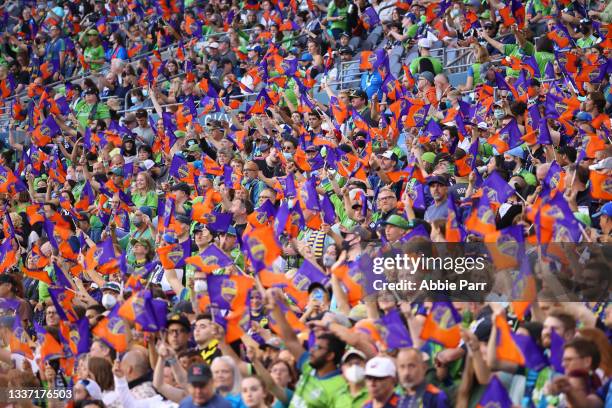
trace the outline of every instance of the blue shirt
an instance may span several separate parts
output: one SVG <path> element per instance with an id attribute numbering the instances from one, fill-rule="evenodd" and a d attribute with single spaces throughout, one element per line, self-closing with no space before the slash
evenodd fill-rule
<path id="1" fill-rule="evenodd" d="M 367 95 L 369 101 L 374 94 L 380 90 L 382 85 L 382 79 L 378 71 L 370 72 L 367 71 L 362 74 L 361 79 L 361 91 L 362 89 Z"/>
<path id="2" fill-rule="evenodd" d="M 217 394 L 203 405 L 198 405 L 194 403 L 191 396 L 185 398 L 179 403 L 179 408 L 232 408 L 232 404 L 224 398 Z"/>

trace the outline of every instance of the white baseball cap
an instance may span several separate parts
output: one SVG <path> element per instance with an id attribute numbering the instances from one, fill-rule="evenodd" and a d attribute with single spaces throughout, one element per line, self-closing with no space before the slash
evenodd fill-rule
<path id="1" fill-rule="evenodd" d="M 394 363 L 392 359 L 388 357 L 377 356 L 369 360 L 366 364 L 365 371 L 365 375 L 367 376 L 379 378 L 394 377 L 396 376 L 396 368 Z"/>
<path id="2" fill-rule="evenodd" d="M 419 39 L 417 44 L 418 46 L 419 47 L 428 49 L 432 47 L 432 41 L 428 38 L 422 38 L 420 39 Z"/>
<path id="3" fill-rule="evenodd" d="M 605 170 L 612 169 L 612 157 L 609 157 L 595 164 L 589 166 L 590 171 L 591 170 Z"/>

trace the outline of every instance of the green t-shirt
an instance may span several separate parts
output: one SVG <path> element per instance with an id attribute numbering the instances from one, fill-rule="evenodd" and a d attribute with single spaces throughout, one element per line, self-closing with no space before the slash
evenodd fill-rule
<path id="1" fill-rule="evenodd" d="M 154 217 L 157 212 L 158 203 L 158 199 L 157 194 L 153 191 L 149 191 L 145 194 L 137 193 L 133 193 L 131 197 L 132 201 L 137 208 L 143 207 L 143 206 L 151 208 Z"/>
<path id="2" fill-rule="evenodd" d="M 505 55 L 519 58 L 523 55 L 533 55 L 535 51 L 532 43 L 526 41 L 524 48 L 519 47 L 517 44 L 504 44 L 503 50 Z M 518 78 L 520 74 L 520 70 L 515 70 L 509 67 L 506 70 L 506 75 L 509 76 Z"/>
<path id="3" fill-rule="evenodd" d="M 344 408 L 350 405 L 350 396 L 342 392 L 347 385 L 340 371 L 337 370 L 323 377 L 318 377 L 315 370 L 309 363 L 309 353 L 303 353 L 298 362 L 298 368 L 302 374 L 296 386 L 294 395 L 290 403 L 290 408 Z"/>
<path id="4" fill-rule="evenodd" d="M 328 9 L 327 16 L 328 18 L 333 17 L 341 17 L 343 19 L 331 22 L 331 29 L 341 29 L 346 31 L 347 27 L 348 4 L 344 7 L 340 8 L 337 7 L 335 1 L 331 1 Z"/>
<path id="5" fill-rule="evenodd" d="M 581 48 L 590 48 L 594 46 L 596 44 L 597 38 L 592 35 L 589 35 L 589 36 L 585 38 L 581 38 L 576 41 L 576 44 Z"/>
<path id="6" fill-rule="evenodd" d="M 420 61 L 426 59 L 427 59 L 431 62 L 434 69 L 434 74 L 440 74 L 443 70 L 443 66 L 441 62 L 437 58 L 429 56 L 424 56 L 422 57 L 418 57 L 414 59 L 411 63 L 409 68 L 412 75 L 416 75 L 415 74 L 419 73 Z"/>
<path id="7" fill-rule="evenodd" d="M 105 60 L 105 54 L 104 49 L 101 44 L 97 47 L 93 48 L 89 45 L 84 51 L 84 56 L 87 60 L 88 57 L 91 60 Z M 89 64 L 92 71 L 96 71 L 102 68 L 103 64 L 90 62 Z"/>
<path id="8" fill-rule="evenodd" d="M 76 115 L 77 119 L 82 127 L 87 127 L 89 123 L 90 118 L 89 117 L 92 111 L 94 106 L 97 106 L 95 114 L 91 119 L 93 120 L 102 119 L 110 119 L 110 113 L 108 107 L 105 103 L 98 102 L 98 103 L 94 105 L 89 105 L 84 99 L 79 101 L 75 107 Z"/>

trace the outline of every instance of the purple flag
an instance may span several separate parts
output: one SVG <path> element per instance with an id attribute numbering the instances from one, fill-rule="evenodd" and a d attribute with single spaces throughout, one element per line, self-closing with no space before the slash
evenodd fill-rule
<path id="1" fill-rule="evenodd" d="M 334 207 L 330 199 L 327 195 L 323 195 L 321 201 L 321 209 L 323 213 L 323 219 L 326 224 L 333 225 L 336 219 L 336 215 Z"/>
<path id="2" fill-rule="evenodd" d="M 497 377 L 496 375 L 492 376 L 489 384 L 485 392 L 482 396 L 478 405 L 478 406 L 483 407 L 490 407 L 488 406 L 499 408 L 512 408 L 512 402 L 505 387 Z"/>
<path id="3" fill-rule="evenodd" d="M 308 260 L 304 260 L 304 262 L 294 275 L 293 274 L 292 281 L 296 288 L 301 291 L 306 291 L 312 283 L 320 283 L 326 285 L 330 278 L 323 273 L 323 272 L 310 262 Z"/>
<path id="4" fill-rule="evenodd" d="M 549 363 L 542 350 L 529 335 L 523 335 L 511 332 L 511 336 L 525 358 L 525 363 L 527 367 L 533 370 L 538 371 L 542 370 Z"/>
<path id="5" fill-rule="evenodd" d="M 368 30 L 373 27 L 380 23 L 380 19 L 375 9 L 371 6 L 365 9 L 361 17 L 365 28 Z"/>
<path id="6" fill-rule="evenodd" d="M 316 190 L 316 180 L 313 176 L 304 183 L 304 189 L 302 193 L 302 198 L 307 209 L 314 211 L 319 211 L 321 210 L 318 197 L 318 194 Z"/>
<path id="7" fill-rule="evenodd" d="M 384 315 L 378 320 L 379 331 L 381 335 L 385 340 L 388 349 L 392 349 L 409 348 L 413 346 L 412 339 L 408 329 L 402 320 L 399 311 L 395 308 Z"/>
<path id="8" fill-rule="evenodd" d="M 430 237 L 429 233 L 428 233 L 426 228 L 421 224 L 419 224 L 419 225 L 412 229 L 399 240 L 402 242 L 407 242 L 413 238 L 420 237 L 429 239 Z"/>
<path id="9" fill-rule="evenodd" d="M 489 200 L 489 201 L 499 203 L 504 203 L 515 191 L 498 173 L 494 171 L 485 180 L 483 185 L 483 189 Z"/>
<path id="10" fill-rule="evenodd" d="M 205 264 L 210 265 L 218 265 L 222 268 L 228 267 L 234 264 L 232 259 L 220 249 L 216 245 L 212 244 L 205 250 L 198 255 L 203 259 Z"/>
<path id="11" fill-rule="evenodd" d="M 213 211 L 208 215 L 206 216 L 209 221 L 205 224 L 211 231 L 218 232 L 226 232 L 231 224 L 233 217 L 232 213 L 224 213 Z"/>

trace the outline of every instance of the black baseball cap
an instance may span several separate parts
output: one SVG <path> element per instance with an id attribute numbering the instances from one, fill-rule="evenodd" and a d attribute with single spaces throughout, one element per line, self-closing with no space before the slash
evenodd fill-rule
<path id="1" fill-rule="evenodd" d="M 212 372 L 208 364 L 194 364 L 189 367 L 188 372 L 188 382 L 191 384 L 197 383 L 200 384 L 207 384 L 212 378 Z"/>
<path id="2" fill-rule="evenodd" d="M 167 327 L 168 327 L 172 324 L 176 323 L 181 325 L 189 331 L 191 330 L 191 324 L 187 318 L 187 317 L 182 314 L 178 313 L 173 313 L 168 317 L 167 322 Z"/>
<path id="3" fill-rule="evenodd" d="M 349 94 L 350 98 L 356 98 L 356 97 L 365 99 L 366 101 L 367 99 L 367 94 L 365 91 L 358 89 L 354 89 L 356 90 L 351 91 L 350 96 Z"/>
<path id="4" fill-rule="evenodd" d="M 191 188 L 188 184 L 184 182 L 181 182 L 171 186 L 170 190 L 173 191 L 182 191 L 186 193 L 187 195 L 191 194 Z"/>

